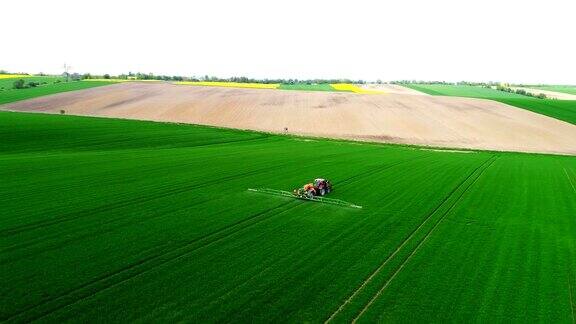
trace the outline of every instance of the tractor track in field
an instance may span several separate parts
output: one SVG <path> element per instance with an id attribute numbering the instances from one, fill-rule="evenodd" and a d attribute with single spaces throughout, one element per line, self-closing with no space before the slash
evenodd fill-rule
<path id="1" fill-rule="evenodd" d="M 498 157 L 496 157 L 484 163 L 481 167 L 488 163 L 486 167 L 481 169 L 478 173 L 476 177 L 474 177 L 470 184 L 463 189 L 462 192 L 456 199 L 442 215 L 409 255 L 403 261 L 397 269 L 392 275 L 374 296 L 370 300 L 360 312 L 353 320 L 352 323 L 356 323 L 359 318 L 367 311 L 376 300 L 381 295 L 409 261 L 418 251 L 424 244 L 428 239 L 434 231 L 441 223 L 445 218 L 455 207 L 462 198 L 468 191 L 480 178 L 485 171 L 496 161 Z M 473 173 L 477 172 L 475 170 Z"/>
<path id="2" fill-rule="evenodd" d="M 216 293 L 217 297 L 213 298 L 213 300 L 207 304 L 209 306 L 213 305 L 218 301 L 229 296 L 233 293 L 241 289 L 247 285 L 256 278 L 261 276 L 269 271 L 278 263 L 291 258 L 294 253 L 304 251 L 308 249 L 305 247 L 299 247 L 301 248 L 290 251 L 290 253 L 284 255 L 276 260 L 272 260 L 267 262 L 265 267 L 259 270 L 259 271 L 242 281 L 242 283 L 233 287 L 232 289 L 226 290 L 222 293 Z M 326 245 L 328 245 L 325 243 L 321 245 L 317 249 Z M 316 205 L 318 209 L 320 205 Z M 294 265 L 291 266 L 294 267 Z"/>
<path id="3" fill-rule="evenodd" d="M 231 143 L 235 144 L 235 145 L 246 142 L 249 144 L 265 139 L 272 140 L 271 135 L 267 134 L 263 134 L 259 136 L 246 139 L 227 141 L 218 141 L 198 144 L 194 145 L 170 146 L 162 146 L 134 147 L 118 148 L 106 150 L 93 150 L 71 151 L 61 151 L 55 150 L 51 153 L 46 153 L 42 152 L 41 154 L 36 150 L 8 152 L 4 152 L 5 155 L 0 156 L 0 161 L 19 159 L 23 159 L 27 160 L 34 159 L 42 159 L 54 157 L 60 157 L 68 155 L 74 155 L 107 156 L 111 154 L 116 154 L 121 151 L 126 154 L 135 152 L 145 152 L 150 151 L 157 152 L 161 150 L 188 149 L 191 150 L 196 148 L 203 149 L 210 146 L 214 146 L 223 145 Z M 127 157 L 126 160 L 132 159 L 131 157 Z M 274 139 L 274 141 L 278 141 L 280 139 Z M 191 124 L 185 124 L 189 126 Z"/>
<path id="4" fill-rule="evenodd" d="M 410 233 L 401 243 L 363 282 L 330 316 L 324 323 L 330 323 L 352 300 L 358 296 L 365 287 L 372 282 L 372 281 L 380 272 L 400 251 L 403 247 L 407 245 L 418 232 L 422 228 L 426 225 L 433 215 L 444 206 L 449 199 L 479 170 L 484 166 L 490 163 L 484 170 L 488 168 L 497 158 L 499 156 L 493 156 L 482 163 L 477 167 L 473 171 L 448 193 L 448 194 L 424 219 L 419 226 L 414 229 Z M 483 171 L 479 173 L 478 178 L 482 173 Z M 448 213 L 446 212 L 442 217 Z"/>
<path id="5" fill-rule="evenodd" d="M 201 183 L 193 186 L 187 186 L 182 189 L 176 188 L 172 190 L 166 191 L 161 195 L 153 193 L 136 198 L 124 200 L 117 203 L 94 208 L 94 209 L 77 212 L 67 215 L 76 215 L 78 216 L 61 219 L 65 216 L 50 220 L 37 222 L 33 224 L 28 224 L 15 228 L 0 231 L 0 235 L 10 236 L 10 234 L 14 235 L 28 230 L 32 230 L 48 226 L 55 225 L 68 221 L 75 220 L 85 215 L 92 215 L 116 209 L 125 207 L 146 201 L 151 201 L 157 199 L 164 198 L 168 196 L 182 193 L 188 191 L 208 187 L 216 182 L 222 181 L 235 180 L 250 176 L 256 173 L 268 172 L 272 169 L 290 164 L 288 163 L 273 167 L 268 167 L 244 173 L 240 175 L 236 174 L 219 179 Z M 6 248 L 4 251 L 10 251 L 28 247 L 37 241 L 46 239 L 46 237 L 42 237 L 33 242 L 28 242 L 24 244 L 14 245 Z M 343 154 L 333 154 L 326 157 L 333 157 Z M 346 179 L 341 182 L 345 183 L 350 179 Z M 373 149 L 369 149 L 365 151 L 370 151 Z M 59 233 L 52 236 L 60 235 Z"/>
<path id="6" fill-rule="evenodd" d="M 214 146 L 231 144 L 235 144 L 235 145 L 248 142 L 248 143 L 257 142 L 261 140 L 270 139 L 271 135 L 266 133 L 262 133 L 257 136 L 245 139 L 218 141 L 213 142 L 203 143 L 192 145 L 184 145 L 179 148 L 205 148 L 209 146 Z M 162 147 L 155 148 L 144 148 L 146 149 L 155 150 L 162 149 Z M 169 147 L 169 149 L 173 149 L 175 147 Z M 188 126 L 189 124 L 185 124 Z"/>
<path id="7" fill-rule="evenodd" d="M 87 214 L 103 212 L 113 209 L 123 207 L 132 204 L 140 203 L 143 200 L 154 200 L 156 197 L 161 198 L 172 194 L 170 190 L 166 191 L 162 189 L 171 186 L 166 186 L 164 187 L 159 187 L 163 190 L 161 194 L 157 192 L 137 198 L 128 199 L 114 204 L 99 206 L 92 209 L 84 210 L 68 214 L 72 217 L 61 216 L 47 220 L 38 221 L 6 229 L 0 230 L 0 236 L 8 236 L 20 233 L 25 231 L 43 227 L 53 225 L 83 217 L 82 214 Z M 266 139 L 268 135 L 260 137 L 246 140 L 221 142 L 204 145 L 195 145 L 188 147 L 191 148 L 202 147 L 230 143 L 245 142 Z M 235 174 L 216 180 L 232 180 L 237 177 L 248 176 L 254 173 L 261 172 L 265 172 L 273 168 L 271 167 L 267 167 L 262 169 L 248 172 L 239 175 Z M 187 191 L 188 186 L 184 186 L 182 192 Z M 171 189 L 177 194 L 177 190 L 182 187 Z M 207 183 L 201 183 L 197 185 L 203 187 Z M 288 163 L 285 163 L 278 166 L 283 166 L 288 165 Z M 190 190 L 196 189 L 192 185 Z M 183 166 L 190 165 L 188 164 L 184 164 Z M 118 207 L 115 205 L 121 205 Z M 132 192 L 129 196 L 133 194 Z"/>
<path id="8" fill-rule="evenodd" d="M 348 184 L 353 183 L 357 181 L 363 177 L 369 176 L 393 167 L 401 164 L 425 158 L 429 158 L 429 156 L 419 156 L 391 163 L 384 166 L 380 165 L 376 167 L 360 173 L 338 182 L 340 184 Z M 237 291 L 246 285 L 250 281 L 254 279 L 271 270 L 276 263 L 288 258 L 288 256 L 284 257 L 272 262 L 263 269 L 257 273 L 251 276 L 241 284 L 236 286 L 231 290 L 229 290 L 219 295 L 216 299 L 209 303 L 209 305 L 213 305 L 216 301 L 226 297 Z M 330 241 L 319 246 L 315 251 L 322 250 L 326 246 L 333 243 L 338 241 L 339 236 Z M 304 262 L 298 262 L 301 263 L 306 263 Z"/>
<path id="9" fill-rule="evenodd" d="M 570 301 L 572 320 L 572 322 L 576 324 L 576 316 L 575 311 L 576 305 L 574 302 L 574 298 L 572 292 L 573 285 L 572 284 L 571 278 L 572 272 L 570 267 L 568 270 L 568 286 Z M 563 167 L 563 169 L 570 183 L 575 194 L 576 194 L 576 185 L 574 185 L 573 181 L 565 167 Z"/>
<path id="10" fill-rule="evenodd" d="M 10 236 L 10 233 L 6 233 L 13 230 L 25 227 L 29 227 L 35 224 L 46 223 L 63 217 L 65 216 L 60 216 L 47 220 L 37 221 L 37 222 L 25 224 L 7 229 L 0 230 L 0 235 Z M 125 202 L 129 202 L 135 193 L 133 192 L 128 192 L 120 198 Z M 174 187 L 171 185 L 165 185 L 163 186 L 154 186 L 155 192 L 161 192 L 167 188 Z M 74 213 L 89 213 L 98 208 L 102 208 L 106 206 L 98 206 L 91 209 L 86 209 Z M 145 169 L 146 172 L 165 170 L 165 168 L 161 167 Z M 183 163 L 178 166 L 180 167 L 185 167 L 197 164 L 193 162 L 191 163 Z M 237 155 L 237 153 L 228 154 L 221 155 L 218 157 L 231 157 Z M 58 210 L 51 209 L 44 212 L 47 213 L 52 213 L 54 214 L 58 212 Z M 85 183 L 81 182 L 76 187 L 85 187 Z M 36 226 L 29 229 L 32 230 L 43 227 L 44 226 Z M 96 174 L 91 177 L 97 178 L 100 174 Z M 155 193 L 149 193 L 149 196 L 155 195 Z M 74 187 L 69 187 L 69 189 L 73 189 Z M 90 181 L 89 179 L 84 181 Z M 70 220 L 77 219 L 75 218 Z M 19 232 L 26 231 L 24 230 Z"/>
<path id="11" fill-rule="evenodd" d="M 111 204 L 84 210 L 68 214 L 67 215 L 85 214 L 92 215 L 107 211 L 132 205 L 141 202 L 141 200 L 152 201 L 156 198 L 164 198 L 173 194 L 176 195 L 180 192 L 170 192 L 162 196 L 157 193 L 160 192 L 165 193 L 167 188 L 174 187 L 170 185 L 166 185 L 164 186 L 154 187 L 156 191 L 136 198 L 130 198 Z M 76 219 L 79 217 L 62 219 L 65 215 L 50 220 L 46 220 L 27 224 L 0 231 L 0 235 L 4 235 L 8 236 L 12 233 L 9 231 L 18 231 L 11 234 L 17 234 L 25 231 L 52 225 L 56 225 L 66 221 L 71 221 Z M 255 172 L 265 172 L 271 168 L 267 167 L 263 169 L 252 171 L 246 174 L 227 176 L 227 180 L 236 180 L 251 175 Z M 210 185 L 212 180 L 209 182 L 204 181 L 197 184 L 200 188 L 203 188 Z M 134 196 L 134 192 L 130 192 L 123 196 L 129 197 Z M 180 185 L 172 190 L 178 190 L 184 186 Z M 187 186 L 184 188 L 191 188 L 188 190 L 195 190 L 191 186 Z M 152 169 L 155 170 L 159 170 L 162 168 Z M 12 246 L 7 248 L 10 249 L 14 247 Z M 219 181 L 222 179 L 217 179 L 215 180 Z M 38 239 L 46 239 L 42 237 Z M 184 193 L 186 190 L 182 190 Z"/>
<path id="12" fill-rule="evenodd" d="M 225 227 L 180 246 L 167 251 L 160 252 L 152 256 L 147 257 L 137 262 L 122 268 L 112 273 L 97 278 L 59 295 L 30 306 L 15 314 L 9 315 L 6 320 L 11 320 L 21 316 L 34 309 L 70 296 L 76 293 L 81 293 L 82 290 L 89 289 L 94 286 L 127 272 L 133 271 L 170 253 L 186 247 L 199 241 L 206 240 L 213 236 L 266 214 L 284 206 L 291 204 L 294 201 L 290 201 L 276 207 L 257 214 Z M 253 223 L 240 228 L 216 240 L 189 251 L 151 267 L 143 270 L 135 274 L 89 294 L 68 302 L 61 306 L 56 306 L 47 311 L 40 313 L 35 319 L 41 318 L 61 308 L 78 302 L 89 297 L 119 284 L 182 256 L 192 252 L 212 243 L 223 239 L 273 216 L 269 215 Z M 359 176 L 369 175 L 383 169 L 380 165 L 377 169 L 370 170 L 343 180 L 342 183 L 346 183 L 353 180 Z M 394 163 L 385 167 L 385 169 L 415 159 L 413 158 Z M 257 172 L 261 172 L 262 170 L 247 172 L 251 174 Z M 291 209 L 301 205 L 296 203 Z M 342 155 L 340 154 L 332 154 L 331 156 Z M 281 213 L 288 211 L 284 209 Z M 186 190 L 180 190 L 181 193 Z M 277 166 L 272 167 L 277 169 Z"/>
<path id="13" fill-rule="evenodd" d="M 0 231 L 0 236 L 11 236 L 26 231 L 38 228 L 55 225 L 80 218 L 97 213 L 100 213 L 140 203 L 152 201 L 193 190 L 200 189 L 213 185 L 217 182 L 234 180 L 253 175 L 273 170 L 280 167 L 277 165 L 267 167 L 238 174 L 234 174 L 220 178 L 202 182 L 191 185 L 185 185 L 138 197 L 98 207 L 88 210 L 66 214 L 62 216 L 53 219 L 31 223 L 16 227 Z M 279 166 L 288 165 L 287 162 Z"/>
<path id="14" fill-rule="evenodd" d="M 29 306 L 17 313 L 9 315 L 1 321 L 31 321 L 40 319 L 60 309 L 77 303 L 85 299 L 137 277 L 175 260 L 215 243 L 223 240 L 233 235 L 258 224 L 263 221 L 286 212 L 301 205 L 302 202 L 294 204 L 298 200 L 292 200 L 258 213 L 215 231 L 198 238 L 192 240 L 178 247 L 149 256 L 135 263 L 131 264 L 111 273 L 99 277 L 59 295 L 36 304 Z M 26 316 L 26 313 L 45 306 L 48 310 L 39 310 L 38 313 L 31 316 Z M 282 210 L 278 213 L 271 213 L 277 210 L 288 206 L 288 208 Z M 204 243 L 197 246 L 192 246 L 199 241 Z M 75 299 L 74 295 L 81 295 Z M 255 222 L 248 223 L 253 220 Z M 49 305 L 52 303 L 56 305 Z"/>
<path id="15" fill-rule="evenodd" d="M 339 242 L 341 237 L 346 234 L 348 234 L 357 230 L 357 228 L 362 228 L 368 226 L 367 224 L 357 224 L 343 231 L 334 231 L 336 235 L 330 236 L 332 238 L 318 245 L 311 250 L 307 247 L 303 247 L 298 250 L 294 250 L 275 261 L 270 261 L 268 265 L 263 269 L 259 271 L 245 280 L 239 285 L 235 286 L 231 289 L 226 291 L 222 294 L 218 294 L 208 305 L 212 305 L 228 297 L 238 291 L 266 273 L 272 270 L 274 266 L 278 263 L 288 259 L 295 253 L 298 252 L 298 253 L 309 250 L 305 257 L 300 258 L 297 262 L 291 264 L 283 270 L 286 272 L 290 272 L 294 269 L 302 267 L 302 265 L 306 265 L 310 260 L 314 259 L 315 255 L 320 251 L 324 251 L 327 247 Z M 239 306 L 238 309 L 243 309 L 244 306 Z"/>
<path id="16" fill-rule="evenodd" d="M 257 136 L 245 139 L 209 142 L 192 145 L 172 146 L 132 147 L 118 148 L 105 151 L 88 150 L 80 151 L 55 151 L 50 154 L 44 154 L 38 155 L 38 150 L 26 150 L 11 152 L 4 152 L 8 155 L 0 156 L 0 161 L 3 161 L 17 159 L 42 159 L 52 157 L 59 157 L 63 155 L 70 154 L 77 155 L 81 153 L 92 155 L 96 154 L 99 155 L 106 155 L 120 151 L 130 152 L 135 151 L 151 151 L 180 149 L 182 148 L 191 149 L 198 148 L 202 149 L 210 146 L 214 146 L 230 144 L 240 144 L 246 142 L 252 144 L 251 142 L 255 142 L 266 139 L 271 140 L 271 134 L 262 133 Z M 96 145 L 109 142 L 103 142 L 101 143 L 96 143 L 93 145 Z M 187 126 L 195 126 L 191 124 L 184 124 Z M 132 140 L 125 140 L 124 142 L 128 143 Z"/>
<path id="17" fill-rule="evenodd" d="M 569 265 L 567 272 L 568 270 L 567 281 L 569 296 L 570 307 L 571 313 L 572 323 L 576 324 L 576 315 L 575 311 L 576 305 L 574 302 L 574 297 L 572 291 L 573 287 L 571 277 L 572 273 L 572 269 Z M 564 172 L 575 194 L 576 194 L 576 186 L 574 183 L 570 174 L 573 174 L 573 170 L 572 172 L 571 168 L 569 173 L 566 167 L 562 166 Z"/>
<path id="18" fill-rule="evenodd" d="M 181 193 L 192 190 L 199 189 L 209 186 L 217 182 L 235 180 L 248 176 L 276 169 L 280 167 L 290 165 L 290 162 L 279 164 L 275 164 L 271 166 L 238 174 L 234 174 L 220 178 L 211 180 L 188 186 L 182 186 L 175 188 L 165 190 L 161 192 L 151 193 L 147 195 L 134 198 L 107 205 L 96 207 L 92 209 L 66 214 L 52 219 L 35 222 L 22 225 L 3 230 L 0 230 L 0 236 L 11 236 L 26 231 L 44 227 L 54 225 L 84 217 L 96 213 L 100 213 L 135 204 L 167 197 L 172 195 Z M 336 154 L 326 155 L 325 158 L 329 158 L 341 155 L 345 155 L 347 153 L 338 153 Z M 371 148 L 363 151 L 369 151 L 376 150 L 379 148 Z"/>
<path id="19" fill-rule="evenodd" d="M 378 165 L 378 166 L 364 172 L 355 175 L 344 180 L 339 182 L 340 183 L 350 184 L 358 181 L 367 176 L 373 175 L 399 165 L 409 162 L 430 158 L 430 155 L 422 155 L 424 156 L 419 156 L 401 160 L 393 163 L 382 165 Z"/>
<path id="20" fill-rule="evenodd" d="M 169 213 L 163 213 L 161 214 L 156 214 L 145 218 L 139 219 L 134 222 L 129 222 L 116 226 L 110 227 L 114 224 L 122 221 L 125 218 L 118 218 L 108 221 L 102 223 L 98 223 L 97 227 L 102 227 L 106 226 L 110 228 L 103 230 L 99 230 L 91 232 L 65 240 L 61 240 L 56 244 L 47 247 L 43 247 L 40 253 L 43 253 L 61 248 L 62 247 L 78 241 L 116 231 L 124 227 L 146 222 L 155 219 L 160 219 L 171 214 Z M 22 249 L 26 249 L 38 244 L 40 242 L 55 238 L 62 236 L 62 232 L 47 236 L 42 236 L 35 240 L 18 245 L 13 245 L 3 249 L 2 253 L 17 251 Z M 0 264 L 8 264 L 19 261 L 19 260 L 39 254 L 38 252 L 34 253 L 22 254 L 15 258 L 0 258 Z M 205 199 L 195 202 L 193 202 L 195 207 L 211 201 L 213 199 Z"/>
<path id="21" fill-rule="evenodd" d="M 43 236 L 31 241 L 21 244 L 9 246 L 2 250 L 4 251 L 2 252 L 15 251 L 32 246 L 40 241 L 44 241 L 47 239 L 61 236 L 61 232 L 50 236 Z M 59 244 L 44 250 L 42 252 L 49 250 L 55 249 L 70 243 L 95 234 L 96 233 L 90 233 L 83 236 L 72 238 L 58 243 Z M 99 213 L 118 208 L 122 208 L 140 202 L 138 201 L 128 200 L 123 204 L 114 208 L 114 207 L 101 211 L 91 212 L 91 214 Z M 245 174 L 242 176 L 234 175 L 234 180 L 236 180 L 251 175 L 255 172 L 265 172 L 270 170 L 270 168 L 265 168 L 266 171 L 258 170 L 249 174 Z M 97 226 L 108 225 L 112 223 L 122 221 L 122 218 L 117 218 L 111 221 L 103 223 L 98 223 Z M 157 218 L 160 218 L 166 215 L 160 214 L 144 218 L 140 221 L 146 221 Z M 159 198 L 165 198 L 153 194 L 152 194 L 139 198 L 139 200 L 143 200 L 149 201 L 154 200 L 146 198 L 152 196 Z M 216 185 L 213 180 L 207 183 L 203 183 L 199 185 L 203 188 L 208 187 L 212 185 Z M 0 259 L 0 262 L 12 262 L 16 260 L 4 259 Z M 211 200 L 202 200 L 194 204 L 202 204 Z M 116 227 L 108 231 L 116 230 L 120 227 Z M 124 225 L 127 226 L 134 223 L 128 223 Z M 188 190 L 194 190 L 199 188 L 192 188 Z M 183 192 L 172 193 L 174 194 L 178 194 Z M 341 182 L 345 183 L 347 179 Z M 221 181 L 219 180 L 215 182 Z M 59 222 L 55 224 L 61 223 Z"/>
<path id="22" fill-rule="evenodd" d="M 570 183 L 575 194 L 576 194 L 576 186 L 573 182 L 573 181 L 565 167 L 563 167 L 563 169 L 567 178 L 568 178 L 569 183 Z"/>
<path id="23" fill-rule="evenodd" d="M 572 291 L 572 286 L 570 276 L 571 276 L 571 272 L 569 272 L 568 277 L 568 282 L 569 298 L 572 318 L 572 322 L 575 323 L 576 323 L 575 306 L 576 306 L 574 303 Z"/>
<path id="24" fill-rule="evenodd" d="M 62 241 L 57 244 L 43 249 L 42 252 L 43 253 L 47 251 L 57 249 L 70 243 L 78 241 L 84 238 L 92 236 L 117 230 L 117 229 L 125 226 L 129 226 L 134 223 L 127 223 L 119 227 L 115 227 L 105 231 L 92 232 L 82 236 L 79 236 Z M 58 237 L 62 236 L 62 232 L 48 236 L 43 236 L 36 239 L 22 244 L 14 245 L 5 248 L 3 252 L 17 251 L 23 249 L 28 248 L 46 240 L 54 237 Z M 30 256 L 30 254 L 22 256 L 20 256 L 17 258 L 6 258 L 0 259 L 0 262 L 6 264 L 17 261 L 25 257 Z M 137 223 L 167 216 L 164 214 L 157 214 L 140 220 L 136 222 Z M 122 221 L 122 218 L 117 218 L 107 222 L 102 223 L 98 223 L 97 226 L 101 226 L 113 224 L 113 223 Z M 196 203 L 196 205 L 205 203 L 211 200 L 203 200 Z M 348 179 L 341 182 L 345 183 Z M 121 208 L 125 206 L 121 206 L 117 208 Z"/>

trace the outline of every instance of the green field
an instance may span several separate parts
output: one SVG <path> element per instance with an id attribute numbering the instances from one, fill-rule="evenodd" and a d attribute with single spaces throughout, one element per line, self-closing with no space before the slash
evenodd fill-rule
<path id="1" fill-rule="evenodd" d="M 41 85 L 47 84 L 48 85 L 53 84 L 57 82 L 63 82 L 66 80 L 62 77 L 48 76 L 23 76 L 25 77 L 4 78 L 0 78 L 0 92 L 13 89 L 13 85 L 16 80 L 23 79 L 27 83 L 32 82 L 36 82 L 41 83 Z"/>
<path id="2" fill-rule="evenodd" d="M 546 99 L 524 98 L 511 98 L 509 99 L 504 98 L 500 99 L 494 99 L 500 102 L 535 112 L 544 115 L 565 121 L 576 125 L 576 101 Z"/>
<path id="3" fill-rule="evenodd" d="M 432 85 L 424 84 L 404 84 L 403 86 L 417 90 L 431 95 L 454 96 L 489 99 L 501 102 L 510 105 L 528 110 L 551 117 L 571 123 L 576 125 L 576 101 L 545 99 L 539 99 L 482 87 L 462 85 L 446 85 L 436 84 Z"/>
<path id="4" fill-rule="evenodd" d="M 0 117 L 0 234 L 1 291 L 0 320 L 10 322 L 41 320 L 47 322 L 319 322 L 348 322 L 356 318 L 361 322 L 536 322 L 569 323 L 574 320 L 576 288 L 576 157 L 482 152 L 440 152 L 409 147 L 307 139 L 195 126 L 82 117 L 1 112 Z M 290 190 L 320 175 L 332 179 L 335 189 L 331 196 L 364 206 L 362 210 L 252 193 L 246 189 L 256 187 Z"/>
<path id="5" fill-rule="evenodd" d="M 62 80 L 62 78 L 56 77 L 29 77 L 24 79 L 27 83 L 32 81 L 41 83 L 46 81 L 46 84 L 41 84 L 37 87 L 21 89 L 14 89 L 12 88 L 14 81 L 18 79 L 0 79 L 0 86 L 2 86 L 6 89 L 0 91 L 0 105 L 12 102 L 29 99 L 33 98 L 62 92 L 78 90 L 90 88 L 105 85 L 114 84 L 113 82 L 97 81 L 72 81 L 66 82 L 64 81 L 56 83 L 55 80 Z"/>
<path id="6" fill-rule="evenodd" d="M 329 91 L 333 92 L 338 91 L 333 88 L 330 84 L 308 84 L 302 83 L 300 84 L 280 84 L 279 88 L 277 89 L 286 90 L 290 90 L 311 91 Z"/>
<path id="7" fill-rule="evenodd" d="M 527 87 L 535 89 L 539 89 L 543 90 L 554 91 L 563 93 L 576 95 L 576 86 L 567 86 L 555 85 L 552 85 L 548 86 L 527 86 Z"/>
<path id="8" fill-rule="evenodd" d="M 492 99 L 507 98 L 528 98 L 525 96 L 521 95 L 478 86 L 460 85 L 432 84 L 403 84 L 403 86 L 419 91 L 432 95 L 451 96 Z"/>

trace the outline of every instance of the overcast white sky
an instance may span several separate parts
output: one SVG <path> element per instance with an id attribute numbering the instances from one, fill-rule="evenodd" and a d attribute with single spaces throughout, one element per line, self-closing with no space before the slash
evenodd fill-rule
<path id="1" fill-rule="evenodd" d="M 320 0 L 260 1 L 251 0 L 233 1 L 212 0 L 200 1 L 151 1 L 101 0 L 95 1 L 27 0 L 23 1 L 4 1 L 0 6 L 3 29 L 0 47 L 0 68 L 15 72 L 30 72 L 61 73 L 64 62 L 71 65 L 74 72 L 90 72 L 94 74 L 138 72 L 190 76 L 212 75 L 221 77 L 244 76 L 264 78 L 339 78 L 396 80 L 400 79 L 494 81 L 541 83 L 576 84 L 576 0 L 517 1 L 481 0 L 324 1 Z"/>

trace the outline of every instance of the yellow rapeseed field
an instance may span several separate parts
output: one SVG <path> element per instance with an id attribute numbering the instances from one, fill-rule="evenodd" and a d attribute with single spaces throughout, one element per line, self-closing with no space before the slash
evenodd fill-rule
<path id="1" fill-rule="evenodd" d="M 31 76 L 31 75 L 12 74 L 11 74 L 0 74 L 0 79 L 18 78 L 32 77 Z"/>
<path id="2" fill-rule="evenodd" d="M 384 94 L 384 92 L 376 90 L 365 89 L 352 84 L 346 83 L 338 83 L 336 84 L 331 84 L 332 87 L 336 90 L 343 91 L 347 91 L 362 94 Z"/>
<path id="3" fill-rule="evenodd" d="M 275 89 L 279 87 L 279 84 L 274 84 L 252 83 L 248 83 L 226 82 L 218 82 L 196 81 L 183 81 L 179 82 L 174 82 L 174 84 L 186 85 L 205 86 L 229 87 L 242 88 L 247 88 L 268 89 Z"/>

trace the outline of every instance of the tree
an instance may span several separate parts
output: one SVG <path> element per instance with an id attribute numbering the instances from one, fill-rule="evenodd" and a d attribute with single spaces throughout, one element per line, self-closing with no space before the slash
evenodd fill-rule
<path id="1" fill-rule="evenodd" d="M 104 74 L 103 78 L 106 79 L 110 79 L 110 75 L 108 74 Z"/>
<path id="2" fill-rule="evenodd" d="M 23 79 L 19 79 L 15 81 L 14 80 L 13 87 L 15 89 L 21 89 L 25 88 L 25 81 Z"/>

